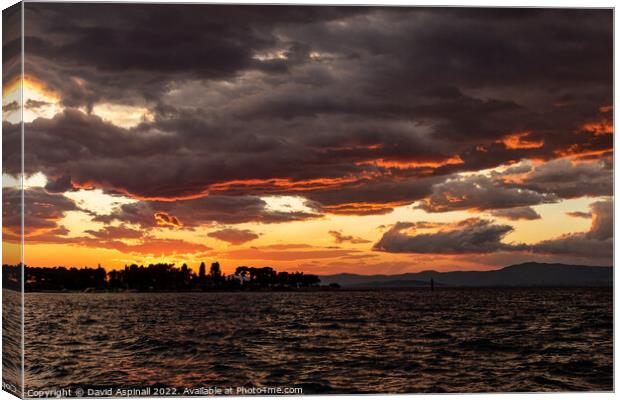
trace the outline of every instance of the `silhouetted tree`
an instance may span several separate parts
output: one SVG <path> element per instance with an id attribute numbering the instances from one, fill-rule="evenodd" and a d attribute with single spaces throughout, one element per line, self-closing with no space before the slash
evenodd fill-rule
<path id="1" fill-rule="evenodd" d="M 222 274 L 220 266 L 221 265 L 217 262 L 215 262 L 211 264 L 210 272 L 209 274 L 210 278 L 214 280 L 218 280 L 221 278 Z"/>
<path id="2" fill-rule="evenodd" d="M 186 263 L 184 263 L 181 268 L 179 276 L 178 284 L 178 288 L 187 289 L 190 287 L 191 281 L 191 272 L 188 267 Z"/>
<path id="3" fill-rule="evenodd" d="M 206 266 L 204 262 L 201 262 L 200 266 L 199 267 L 199 271 L 198 284 L 200 288 L 204 290 L 206 282 Z"/>

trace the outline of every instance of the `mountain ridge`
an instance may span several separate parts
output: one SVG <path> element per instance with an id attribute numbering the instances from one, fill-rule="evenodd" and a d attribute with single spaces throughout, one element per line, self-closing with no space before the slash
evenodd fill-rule
<path id="1" fill-rule="evenodd" d="M 526 286 L 609 286 L 613 285 L 613 266 L 590 266 L 549 263 L 526 262 L 500 268 L 495 270 L 475 271 L 453 271 L 441 272 L 433 270 L 428 270 L 392 275 L 363 275 L 348 273 L 319 276 L 323 284 L 337 283 L 345 288 L 412 287 L 416 286 L 423 287 L 424 282 L 429 283 L 432 278 L 437 286 L 469 287 Z"/>

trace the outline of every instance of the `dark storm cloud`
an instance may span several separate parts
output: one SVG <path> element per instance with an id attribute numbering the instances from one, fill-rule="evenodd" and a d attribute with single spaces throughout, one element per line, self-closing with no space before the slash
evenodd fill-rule
<path id="1" fill-rule="evenodd" d="M 32 99 L 28 99 L 25 103 L 24 106 L 25 108 L 30 109 L 34 109 L 44 107 L 50 105 L 50 103 L 49 102 L 33 100 Z"/>
<path id="2" fill-rule="evenodd" d="M 285 212 L 270 209 L 265 201 L 255 196 L 209 196 L 203 198 L 173 202 L 157 201 L 140 201 L 135 203 L 122 205 L 109 215 L 94 217 L 95 221 L 108 223 L 114 220 L 137 224 L 145 228 L 161 227 L 174 228 L 182 227 L 191 229 L 201 225 L 212 223 L 231 224 L 236 224 L 248 222 L 273 223 L 301 220 L 319 217 L 319 214 L 296 211 Z"/>
<path id="3" fill-rule="evenodd" d="M 534 220 L 542 218 L 534 209 L 528 206 L 523 207 L 518 207 L 506 209 L 492 210 L 491 214 L 496 217 L 503 218 L 510 220 Z"/>
<path id="4" fill-rule="evenodd" d="M 21 3 L 19 3 L 7 8 L 2 11 L 2 37 L 3 35 L 2 52 L 3 65 L 2 68 L 2 76 L 3 86 L 12 81 L 19 78 L 21 74 L 21 52 L 22 48 L 21 44 L 22 32 Z"/>
<path id="5" fill-rule="evenodd" d="M 342 243 L 349 242 L 347 243 L 358 244 L 371 243 L 368 240 L 350 235 L 344 235 L 342 232 L 338 231 L 329 231 L 328 233 L 333 237 L 335 242 L 339 244 Z"/>
<path id="6" fill-rule="evenodd" d="M 391 181 L 379 181 L 361 182 L 351 185 L 304 193 L 302 194 L 319 204 L 319 209 L 324 212 L 339 214 L 362 215 L 390 213 L 394 207 L 405 205 L 425 197 L 431 192 L 432 184 L 438 180 L 434 178 L 423 178 L 395 182 Z"/>
<path id="7" fill-rule="evenodd" d="M 87 230 L 84 232 L 98 239 L 138 239 L 144 237 L 144 232 L 134 229 L 123 226 L 107 226 L 97 231 L 93 230 Z"/>
<path id="8" fill-rule="evenodd" d="M 591 227 L 587 234 L 590 237 L 600 240 L 613 239 L 613 200 L 608 200 L 606 201 L 602 201 L 596 202 L 590 205 L 593 218 Z"/>
<path id="9" fill-rule="evenodd" d="M 449 177 L 445 182 L 435 184 L 430 195 L 419 202 L 417 207 L 429 212 L 442 212 L 458 210 L 493 210 L 492 215 L 508 218 L 521 216 L 521 219 L 538 219 L 537 214 L 528 206 L 556 202 L 561 200 L 585 196 L 610 196 L 613 191 L 613 174 L 612 163 L 605 161 L 572 161 L 568 159 L 558 159 L 536 165 L 524 164 L 511 167 L 502 172 L 493 172 L 487 175 L 476 175 Z"/>
<path id="10" fill-rule="evenodd" d="M 613 259 L 613 239 L 597 240 L 586 234 L 570 234 L 554 239 L 541 242 L 531 248 L 536 253 L 559 255 L 566 255 L 574 257 L 578 257 L 600 259 L 608 260 L 606 262 L 611 263 Z"/>
<path id="11" fill-rule="evenodd" d="M 377 175 L 377 167 L 372 165 L 357 166 L 352 163 L 356 157 L 343 150 L 340 156 L 326 156 L 325 151 L 291 140 L 284 142 L 275 138 L 261 137 L 251 133 L 228 136 L 231 128 L 213 126 L 202 120 L 190 119 L 167 121 L 157 124 L 143 124 L 131 129 L 124 129 L 74 109 L 69 109 L 51 119 L 37 119 L 27 127 L 26 173 L 41 171 L 48 177 L 47 191 L 60 192 L 79 187 L 100 187 L 112 192 L 120 192 L 143 198 L 158 199 L 192 196 L 208 192 L 224 194 L 300 194 L 327 207 L 340 204 L 367 203 L 387 204 L 383 207 L 354 210 L 345 213 L 387 212 L 391 210 L 390 203 L 408 203 L 428 195 L 431 184 L 439 178 L 424 178 L 395 182 Z M 238 180 L 268 180 L 261 184 L 212 186 Z M 5 170 L 15 173 L 22 167 L 19 159 L 7 160 Z M 275 185 L 268 181 L 274 177 L 291 181 Z M 431 156 L 418 151 L 420 157 L 427 159 Z M 329 179 L 337 179 L 331 184 Z"/>
<path id="12" fill-rule="evenodd" d="M 418 207 L 428 212 L 442 212 L 456 210 L 475 210 L 504 209 L 554 202 L 558 199 L 552 194 L 540 193 L 536 191 L 517 187 L 507 187 L 504 183 L 485 176 L 476 175 L 452 179 L 434 186 L 432 194 L 421 202 Z"/>
<path id="13" fill-rule="evenodd" d="M 426 222 L 399 222 L 392 226 L 373 247 L 374 250 L 392 253 L 440 254 L 487 253 L 533 253 L 545 255 L 575 257 L 611 263 L 613 259 L 613 201 L 609 199 L 592 203 L 590 207 L 593 217 L 592 225 L 588 231 L 567 234 L 551 239 L 529 245 L 508 243 L 502 241 L 507 234 L 513 231 L 513 227 L 506 225 L 500 225 L 488 220 L 473 218 L 454 223 L 434 223 L 430 225 Z M 419 231 L 428 228 L 437 230 L 429 233 Z"/>
<path id="14" fill-rule="evenodd" d="M 251 132 L 235 134 L 234 127 L 214 126 L 203 120 L 189 119 L 166 121 L 159 124 L 144 124 L 132 129 L 124 129 L 104 121 L 96 116 L 69 109 L 51 119 L 37 119 L 27 127 L 26 173 L 41 171 L 50 179 L 49 190 L 67 190 L 73 184 L 78 187 L 92 185 L 110 190 L 118 190 L 138 197 L 155 198 L 172 198 L 197 195 L 207 190 L 211 184 L 226 182 L 230 180 L 282 178 L 298 179 L 330 177 L 326 171 L 329 164 L 321 166 L 318 161 L 320 154 L 293 142 L 289 145 L 275 138 L 261 137 Z M 335 170 L 330 174 L 337 176 L 355 169 L 354 165 L 334 164 Z M 15 174 L 20 170 L 20 160 L 7 159 L 6 171 Z M 316 173 L 304 172 L 304 167 L 317 163 Z M 16 133 L 7 137 L 19 140 L 18 129 L 13 129 Z"/>
<path id="15" fill-rule="evenodd" d="M 507 244 L 500 241 L 513 230 L 512 226 L 495 224 L 493 221 L 475 218 L 471 218 L 454 224 L 448 225 L 436 232 L 428 233 L 417 233 L 409 234 L 403 230 L 414 228 L 416 224 L 399 222 L 388 231 L 384 233 L 382 237 L 374 246 L 374 250 L 393 253 L 420 253 L 443 254 L 486 253 L 522 248 L 522 246 Z"/>
<path id="16" fill-rule="evenodd" d="M 2 145 L 3 149 L 2 154 L 2 166 L 3 172 L 16 176 L 21 172 L 22 154 L 21 129 L 20 124 L 12 124 L 3 120 L 2 125 Z"/>
<path id="17" fill-rule="evenodd" d="M 276 59 L 262 60 L 255 58 L 258 52 L 271 50 L 278 42 L 274 28 L 283 25 L 294 25 L 330 20 L 358 12 L 357 8 L 340 8 L 280 7 L 268 9 L 236 6 L 105 4 L 29 4 L 25 6 L 28 23 L 26 40 L 31 58 L 28 63 L 32 70 L 43 73 L 38 69 L 52 61 L 52 66 L 61 67 L 64 72 L 86 80 L 100 90 L 87 91 L 69 82 L 53 78 L 53 73 L 47 75 L 53 88 L 64 93 L 66 104 L 76 105 L 82 102 L 92 102 L 106 96 L 117 97 L 112 91 L 104 89 L 107 84 L 122 92 L 129 87 L 140 92 L 143 96 L 152 99 L 172 80 L 195 78 L 215 79 L 232 77 L 241 71 L 253 69 L 281 73 L 287 71 L 292 60 L 283 61 Z M 302 45 L 292 40 L 285 40 L 286 49 L 291 52 Z"/>
<path id="18" fill-rule="evenodd" d="M 163 73 L 166 79 L 182 79 L 188 76 L 219 78 L 257 67 L 255 55 L 263 50 L 284 49 L 293 54 L 286 59 L 301 59 L 307 63 L 309 50 L 326 52 L 337 58 L 351 59 L 363 63 L 358 70 L 362 73 L 373 72 L 371 86 L 400 94 L 413 88 L 428 93 L 428 85 L 418 86 L 426 79 L 457 88 L 466 77 L 469 85 L 503 84 L 517 80 L 534 85 L 540 82 L 548 83 L 549 77 L 567 82 L 596 82 L 611 77 L 611 38 L 609 34 L 612 15 L 608 10 L 475 10 L 408 8 L 302 7 L 288 6 L 266 7 L 244 6 L 91 4 L 30 4 L 26 6 L 30 55 L 51 60 L 66 68 L 129 73 L 134 70 L 144 73 Z M 541 41 L 541 32 L 547 33 Z"/>
<path id="19" fill-rule="evenodd" d="M 604 162 L 590 162 L 572 163 L 570 160 L 562 159 L 543 164 L 535 168 L 525 179 L 522 186 L 528 190 L 532 190 L 553 193 L 562 198 L 574 198 L 584 196 L 608 196 L 613 194 L 613 164 Z"/>
<path id="20" fill-rule="evenodd" d="M 105 182 L 118 173 L 119 179 L 128 179 L 136 173 L 147 172 L 138 168 L 147 168 L 155 162 L 149 156 L 165 156 L 164 150 L 176 148 L 174 138 L 161 133 L 141 131 L 132 132 L 109 123 L 96 116 L 88 115 L 76 110 L 69 109 L 51 119 L 37 119 L 27 126 L 25 158 L 26 173 L 42 171 L 54 182 L 60 180 L 66 183 L 72 179 L 79 183 L 86 184 L 90 181 Z M 20 168 L 14 163 L 9 163 L 6 168 L 13 174 Z M 130 173 L 128 162 L 135 167 L 134 174 Z M 120 189 L 124 186 L 116 183 Z M 115 168 L 105 172 L 109 168 Z"/>
<path id="21" fill-rule="evenodd" d="M 89 109 L 101 102 L 148 107 L 156 118 L 128 130 L 73 109 L 48 120 L 40 119 L 26 125 L 26 165 L 30 172 L 42 171 L 49 179 L 48 190 L 60 192 L 77 187 L 94 187 L 151 200 L 187 198 L 215 194 L 223 196 L 302 195 L 319 211 L 346 214 L 378 214 L 426 198 L 421 207 L 429 211 L 523 207 L 572 196 L 609 194 L 609 171 L 585 166 L 574 176 L 585 186 L 543 169 L 520 187 L 477 178 L 458 178 L 441 183 L 456 172 L 484 169 L 529 158 L 547 161 L 559 156 L 609 157 L 614 138 L 606 130 L 586 128 L 612 121 L 607 105 L 612 104 L 612 11 L 604 10 L 393 8 L 208 6 L 200 5 L 57 4 L 29 3 L 27 7 L 26 72 L 55 90 L 64 105 Z M 125 215 L 150 226 L 157 211 L 194 227 L 189 211 L 174 215 L 170 205 L 141 203 L 149 215 Z M 225 214 L 198 216 L 197 221 L 217 221 L 225 224 L 248 220 Z M 20 159 L 6 159 L 6 172 L 16 174 Z M 250 219 L 278 220 L 272 213 L 259 212 Z M 456 195 L 468 197 L 452 203 L 439 188 Z M 186 199 L 188 206 L 203 206 Z"/>
<path id="22" fill-rule="evenodd" d="M 225 228 L 219 230 L 208 233 L 207 236 L 215 238 L 219 240 L 227 242 L 234 245 L 242 244 L 259 238 L 259 235 L 247 229 Z"/>
<path id="23" fill-rule="evenodd" d="M 20 106 L 18 102 L 17 101 L 13 101 L 11 102 L 6 104 L 2 106 L 3 113 L 4 112 L 9 112 L 16 111 L 20 109 Z"/>
<path id="24" fill-rule="evenodd" d="M 566 255 L 576 257 L 601 259 L 608 263 L 613 263 L 613 200 L 594 202 L 590 206 L 593 218 L 591 227 L 587 232 L 566 234 L 556 238 L 537 243 L 532 248 L 533 252 L 540 253 L 558 255 Z"/>
<path id="25" fill-rule="evenodd" d="M 59 225 L 59 221 L 65 216 L 68 211 L 75 211 L 79 210 L 74 201 L 61 194 L 51 194 L 40 188 L 30 188 L 23 191 L 24 201 L 24 235 L 36 235 L 46 233 L 53 231 L 59 234 L 67 234 L 66 230 Z M 21 190 L 9 187 L 2 188 L 3 212 L 3 228 L 6 237 L 12 239 L 19 239 L 21 234 L 22 218 L 21 198 L 22 194 Z"/>
<path id="26" fill-rule="evenodd" d="M 566 215 L 571 216 L 569 217 L 580 218 L 591 219 L 592 215 L 590 212 L 570 211 L 572 212 L 566 212 Z"/>

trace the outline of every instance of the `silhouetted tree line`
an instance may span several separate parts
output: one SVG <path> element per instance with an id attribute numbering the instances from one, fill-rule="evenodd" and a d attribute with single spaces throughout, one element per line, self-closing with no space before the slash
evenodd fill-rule
<path id="1" fill-rule="evenodd" d="M 21 264 L 15 265 L 11 265 L 3 264 L 2 271 L 2 278 L 3 288 L 6 288 L 16 290 L 21 290 Z"/>
<path id="2" fill-rule="evenodd" d="M 100 266 L 96 268 L 36 267 L 25 267 L 25 291 L 94 290 L 176 291 L 241 290 L 286 290 L 301 288 L 317 287 L 320 283 L 319 276 L 301 273 L 278 272 L 269 266 L 260 268 L 244 266 L 237 267 L 234 274 L 224 275 L 218 262 L 212 263 L 208 273 L 204 262 L 200 264 L 198 275 L 184 263 L 179 269 L 173 264 L 159 263 L 146 266 L 133 264 L 119 270 L 106 271 Z M 19 265 L 5 265 L 3 267 L 3 287 L 20 290 L 21 286 L 21 271 Z"/>

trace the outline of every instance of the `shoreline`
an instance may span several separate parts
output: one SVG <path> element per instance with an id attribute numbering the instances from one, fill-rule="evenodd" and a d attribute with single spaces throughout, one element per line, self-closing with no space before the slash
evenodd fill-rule
<path id="1" fill-rule="evenodd" d="M 211 293 L 300 293 L 333 292 L 403 292 L 407 291 L 414 292 L 425 291 L 430 293 L 448 290 L 474 290 L 487 289 L 491 290 L 530 289 L 613 289 L 613 285 L 543 285 L 537 286 L 531 285 L 515 286 L 444 286 L 437 288 L 433 291 L 429 287 L 403 288 L 396 287 L 392 288 L 342 288 L 338 289 L 328 288 L 320 288 L 312 289 L 308 288 L 277 290 L 208 290 L 204 291 L 200 290 L 154 290 L 150 291 L 128 290 L 93 290 L 87 291 L 65 290 L 41 290 L 31 291 L 27 290 L 23 293 L 64 294 L 157 294 L 161 293 L 180 294 L 190 293 L 197 294 L 202 293 L 206 294 Z M 18 293 L 22 291 L 4 287 L 3 289 Z"/>

